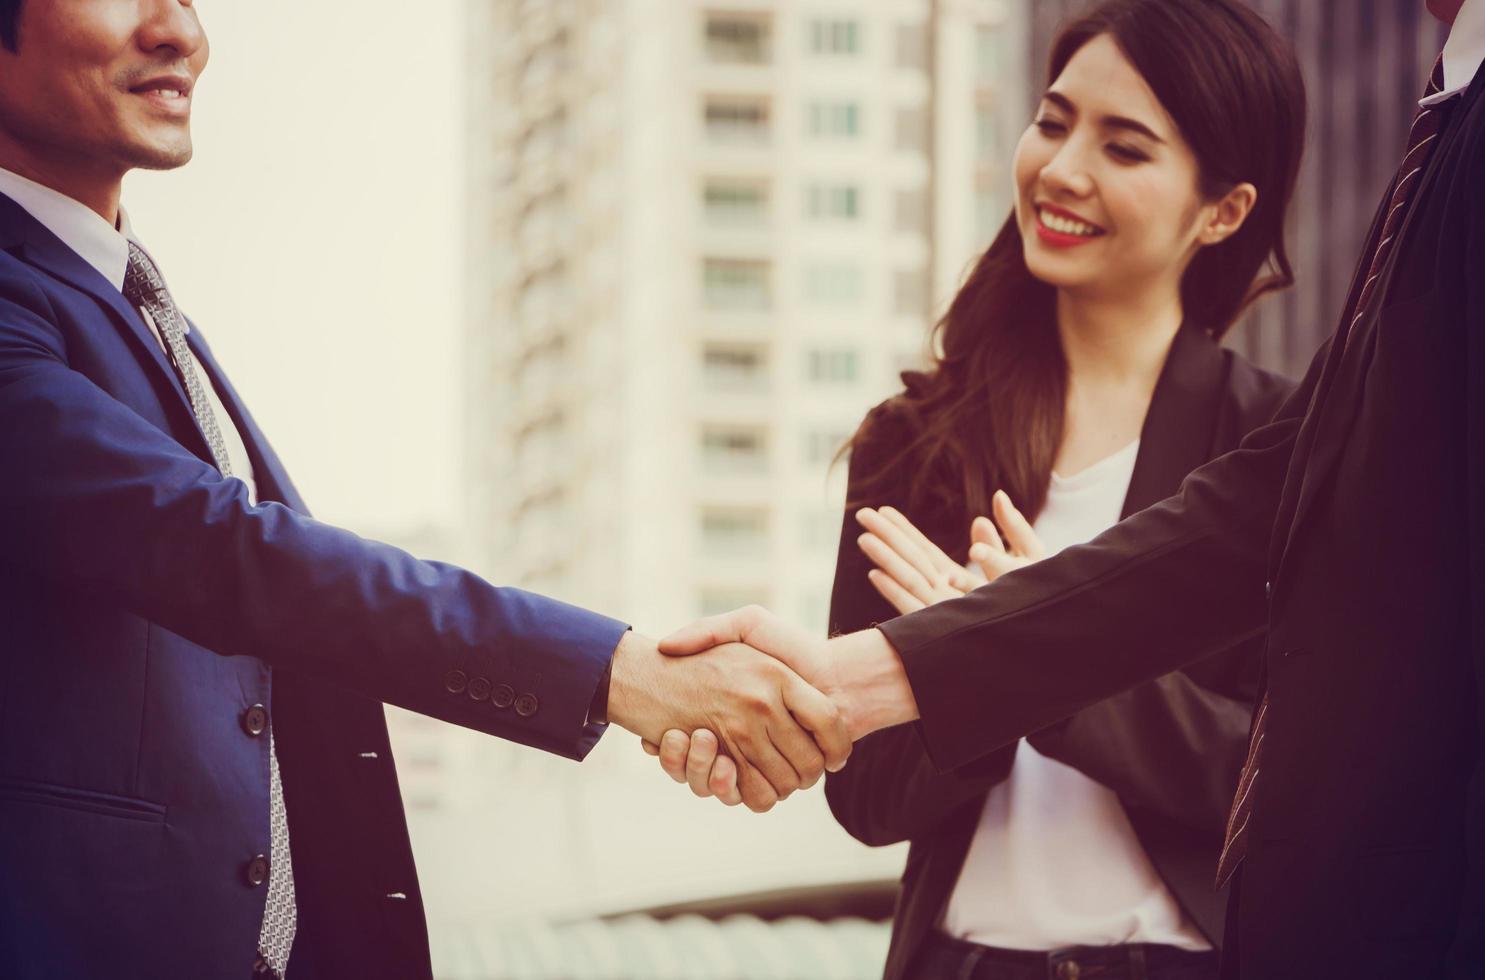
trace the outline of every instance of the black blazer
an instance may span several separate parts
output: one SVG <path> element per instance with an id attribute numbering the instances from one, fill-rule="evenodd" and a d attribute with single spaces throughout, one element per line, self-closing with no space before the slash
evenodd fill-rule
<path id="1" fill-rule="evenodd" d="M 1479 977 L 1485 958 L 1485 172 L 1484 72 L 1457 101 L 1424 171 L 1371 301 L 1343 346 L 1328 342 L 1275 420 L 1187 479 L 1178 495 L 1135 516 L 1097 538 L 957 599 L 884 624 L 883 631 L 901 654 L 920 707 L 919 734 L 940 771 L 983 763 L 997 748 L 1172 669 L 1265 633 L 1269 717 L 1246 849 L 1224 951 L 1226 975 L 1257 978 Z M 1359 270 L 1342 321 L 1348 322 L 1366 270 Z"/>
<path id="2" fill-rule="evenodd" d="M 1184 910 L 1214 945 L 1221 943 L 1224 898 L 1212 889 L 1211 871 L 1219 852 L 1231 795 L 1244 759 L 1253 701 L 1259 684 L 1260 649 L 1253 641 L 1222 656 L 1169 675 L 1097 704 L 1030 737 L 1038 751 L 1074 767 L 1116 791 L 1145 850 Z M 937 773 L 912 726 L 901 726 L 862 739 L 845 770 L 827 777 L 826 794 L 836 818 L 853 836 L 873 846 L 911 839 L 885 975 L 889 978 L 905 977 L 911 959 L 941 918 L 964 861 L 988 791 L 1011 772 L 1015 744 L 999 749 L 955 773 Z M 1189 326 L 1176 334 L 1142 429 L 1140 449 L 1121 516 L 1127 516 L 1172 494 L 1188 472 L 1236 446 L 1243 435 L 1269 420 L 1294 385 L 1256 368 Z M 831 632 L 852 632 L 892 618 L 896 612 L 871 588 L 865 573 L 872 566 L 855 544 L 861 531 L 848 507 L 842 532 L 830 612 Z M 903 511 L 957 562 L 967 560 L 970 515 L 958 500 L 930 512 L 905 506 L 905 485 L 892 485 L 871 505 L 890 504 Z M 872 437 L 852 455 L 849 500 L 862 500 L 862 476 L 912 434 L 890 401 L 874 410 Z"/>

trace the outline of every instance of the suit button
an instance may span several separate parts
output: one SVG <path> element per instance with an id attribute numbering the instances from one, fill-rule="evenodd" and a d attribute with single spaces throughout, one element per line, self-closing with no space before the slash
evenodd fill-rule
<path id="1" fill-rule="evenodd" d="M 1265 599 L 1272 600 L 1272 582 L 1267 580 L 1264 584 L 1265 595 Z"/>
<path id="2" fill-rule="evenodd" d="M 1079 965 L 1076 961 L 1070 960 L 1065 960 L 1056 964 L 1055 975 L 1058 980 L 1078 980 L 1081 972 Z"/>
<path id="3" fill-rule="evenodd" d="M 492 684 L 489 679 L 482 677 L 476 677 L 469 682 L 467 690 L 468 696 L 475 701 L 484 701 L 490 696 Z"/>
<path id="4" fill-rule="evenodd" d="M 249 736 L 256 737 L 261 735 L 266 729 L 268 725 L 268 714 L 264 706 L 260 704 L 255 704 L 244 712 L 241 718 L 241 724 L 243 729 Z"/>
<path id="5" fill-rule="evenodd" d="M 491 703 L 498 708 L 508 708 L 514 703 L 516 696 L 514 689 L 509 684 L 499 684 L 493 690 L 491 694 Z"/>
<path id="6" fill-rule="evenodd" d="M 245 877 L 248 884 L 254 887 L 260 886 L 268 879 L 270 867 L 268 857 L 260 854 L 252 858 L 245 867 Z"/>
<path id="7" fill-rule="evenodd" d="M 523 718 L 529 718 L 537 712 L 539 705 L 537 698 L 533 695 L 528 693 L 522 693 L 515 701 L 515 710 L 518 715 Z"/>
<path id="8" fill-rule="evenodd" d="M 456 669 L 452 669 L 445 675 L 444 682 L 446 689 L 449 693 L 456 694 L 462 693 L 466 689 L 467 683 L 467 676 L 462 670 Z"/>

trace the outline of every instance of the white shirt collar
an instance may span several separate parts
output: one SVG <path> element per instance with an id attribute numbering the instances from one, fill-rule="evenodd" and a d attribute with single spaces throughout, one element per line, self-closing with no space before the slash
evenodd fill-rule
<path id="1" fill-rule="evenodd" d="M 128 262 L 128 243 L 135 240 L 126 215 L 120 209 L 120 228 L 115 228 L 88 206 L 56 190 L 4 169 L 0 167 L 0 192 L 12 199 L 117 288 L 121 291 Z"/>
<path id="2" fill-rule="evenodd" d="M 1444 79 L 1442 91 L 1419 101 L 1420 107 L 1428 107 L 1448 100 L 1468 87 L 1485 59 L 1485 0 L 1464 0 L 1452 26 L 1442 54 Z"/>

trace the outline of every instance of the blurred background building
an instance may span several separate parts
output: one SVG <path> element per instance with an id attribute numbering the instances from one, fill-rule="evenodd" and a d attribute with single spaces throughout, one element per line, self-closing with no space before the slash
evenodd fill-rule
<path id="1" fill-rule="evenodd" d="M 320 517 L 507 582 L 552 593 L 661 633 L 703 613 L 761 600 L 795 621 L 823 629 L 845 476 L 828 462 L 868 408 L 896 390 L 896 372 L 923 357 L 928 327 L 1010 208 L 1010 156 L 1044 82 L 1049 39 L 1076 0 L 434 0 L 410 23 L 405 2 L 364 0 L 352 18 L 334 4 L 198 2 L 213 41 L 213 65 L 196 94 L 197 159 L 180 173 L 131 175 L 125 202 L 184 306 L 204 329 Z M 389 708 L 439 976 L 453 980 L 576 977 L 875 977 L 902 850 L 860 847 L 833 824 L 818 788 L 761 817 L 690 798 L 624 732 L 611 732 L 582 766 Z M 1297 373 L 1333 325 L 1365 228 L 1400 152 L 1412 104 L 1442 37 L 1417 0 L 1255 0 L 1299 49 L 1310 90 L 1310 140 L 1293 222 L 1297 288 L 1265 302 L 1231 339 L 1262 363 Z"/>
<path id="2" fill-rule="evenodd" d="M 507 1 L 470 4 L 470 221 L 467 359 L 471 516 L 490 570 L 502 579 L 623 615 L 650 631 L 756 601 L 823 630 L 840 517 L 843 471 L 828 464 L 869 407 L 893 390 L 898 372 L 922 359 L 926 324 L 1008 202 L 1005 168 L 1025 101 L 1025 7 L 996 0 L 950 4 L 897 0 L 865 4 L 733 3 L 627 0 L 596 3 Z"/>
<path id="3" fill-rule="evenodd" d="M 897 373 L 924 360 L 928 329 L 1011 208 L 1010 156 L 1045 82 L 1045 55 L 1058 24 L 1084 0 L 821 0 L 471 0 L 468 5 L 468 180 L 465 369 L 468 520 L 474 559 L 489 576 L 622 616 L 649 633 L 755 601 L 823 631 L 841 519 L 845 468 L 829 464 L 868 408 L 898 388 Z M 885 916 L 903 851 L 857 848 L 832 822 L 818 792 L 792 801 L 762 820 L 684 799 L 625 738 L 608 740 L 582 770 L 482 741 L 448 771 L 456 784 L 491 778 L 488 759 L 504 756 L 522 801 L 502 800 L 505 821 L 557 820 L 566 861 L 539 847 L 528 852 L 566 896 L 537 902 L 549 923 L 653 906 L 672 912 Z M 1300 286 L 1254 312 L 1231 341 L 1263 364 L 1298 374 L 1332 325 L 1372 209 L 1400 151 L 1417 86 L 1441 40 L 1415 0 L 1264 0 L 1256 5 L 1297 43 L 1311 91 L 1311 141 L 1295 211 L 1293 255 Z M 483 959 L 449 970 L 496 974 L 512 930 L 497 924 L 513 910 L 505 898 L 435 934 L 473 957 L 476 944 L 452 936 L 482 936 Z M 436 803 L 426 818 L 446 824 L 460 874 L 468 874 L 468 831 Z M 653 824 L 683 817 L 686 831 L 669 826 L 663 860 L 655 860 Z M 464 889 L 431 879 L 433 908 Z M 816 975 L 756 965 L 746 975 Z M 700 927 L 688 916 L 662 946 Z M 821 884 L 844 905 L 818 905 Z"/>

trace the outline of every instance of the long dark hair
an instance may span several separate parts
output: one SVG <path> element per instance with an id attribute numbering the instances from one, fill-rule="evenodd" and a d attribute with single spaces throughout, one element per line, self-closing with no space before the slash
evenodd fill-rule
<path id="1" fill-rule="evenodd" d="M 1109 0 L 1064 27 L 1052 46 L 1049 84 L 1086 42 L 1108 34 L 1148 84 L 1193 151 L 1199 168 L 1198 189 L 1204 200 L 1216 200 L 1245 180 L 1258 188 L 1256 204 L 1239 230 L 1218 244 L 1199 249 L 1179 284 L 1185 319 L 1219 338 L 1257 296 L 1292 285 L 1293 276 L 1283 239 L 1285 216 L 1297 176 L 1304 140 L 1306 92 L 1292 47 L 1255 13 L 1235 0 Z M 1063 431 L 1067 368 L 1055 322 L 1055 288 L 1033 277 L 1026 265 L 1020 233 L 1013 213 L 975 266 L 933 333 L 941 352 L 929 371 L 904 373 L 905 391 L 886 406 L 913 433 L 860 478 L 857 506 L 876 503 L 882 489 L 910 471 L 905 504 L 912 509 L 961 518 L 990 513 L 992 493 L 1003 488 L 1030 519 L 1040 513 Z M 854 434 L 847 451 L 869 440 L 883 413 L 873 413 Z"/>

